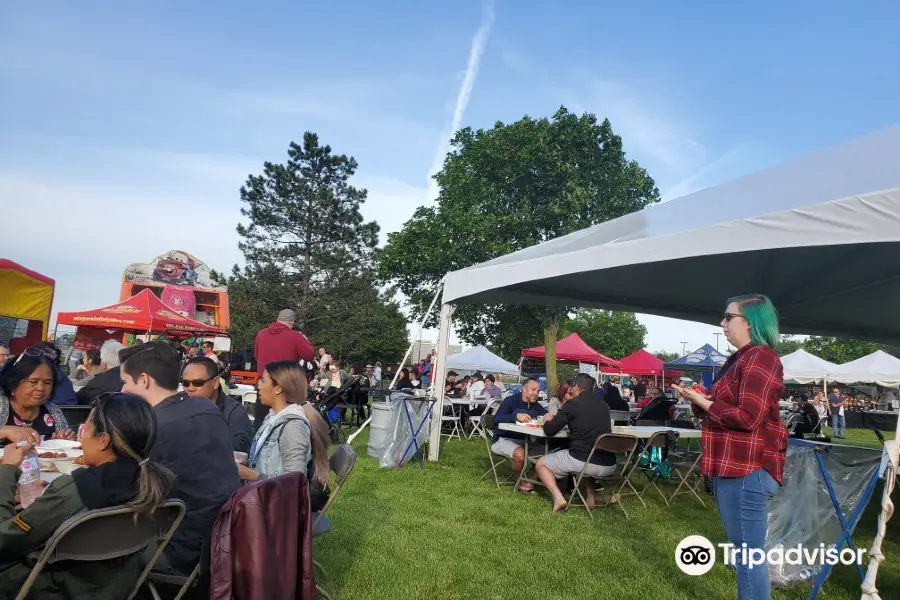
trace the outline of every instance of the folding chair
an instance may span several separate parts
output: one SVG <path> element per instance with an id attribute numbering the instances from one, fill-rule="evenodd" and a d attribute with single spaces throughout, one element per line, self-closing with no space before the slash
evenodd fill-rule
<path id="1" fill-rule="evenodd" d="M 17 595 L 15 600 L 25 600 L 39 575 L 46 565 L 66 561 L 96 562 L 133 555 L 142 552 L 153 543 L 158 544 L 152 559 L 154 563 L 185 515 L 185 504 L 178 500 L 171 500 L 158 507 L 153 515 L 141 515 L 135 522 L 133 509 L 126 507 L 114 507 L 83 512 L 68 519 L 60 525 L 47 542 L 38 560 Z M 142 572 L 129 598 L 133 598 L 150 570 L 148 565 Z"/>
<path id="2" fill-rule="evenodd" d="M 334 477 L 334 486 L 324 507 L 312 516 L 312 534 L 314 539 L 330 531 L 330 524 L 327 519 L 322 520 L 327 510 L 332 504 L 355 467 L 357 455 L 353 447 L 346 443 L 338 446 L 329 459 L 330 470 Z M 331 596 L 317 584 L 316 588 L 319 594 L 330 600 Z M 324 580 L 326 573 L 321 564 L 314 560 L 314 566 L 321 572 Z"/>
<path id="3" fill-rule="evenodd" d="M 494 416 L 486 411 L 480 418 L 480 427 L 485 433 L 485 440 L 489 461 L 492 467 L 484 473 L 480 479 L 482 480 L 492 473 L 494 477 L 498 489 L 502 489 L 502 485 L 507 484 L 512 484 L 509 480 L 514 473 L 512 474 L 501 484 L 496 468 L 506 463 L 511 464 L 510 460 L 503 456 L 493 453 L 491 449 L 491 443 L 494 421 Z"/>
<path id="4" fill-rule="evenodd" d="M 448 406 L 450 410 L 450 414 L 442 414 L 440 418 L 442 431 L 441 435 L 451 439 L 455 437 L 462 439 L 460 432 L 460 414 L 457 410 L 457 405 L 451 402 L 447 402 L 444 406 L 445 410 Z M 444 433 L 443 431 L 445 423 L 451 423 L 452 425 L 449 433 Z"/>
<path id="5" fill-rule="evenodd" d="M 472 429 L 467 439 L 472 439 L 476 434 L 490 439 L 491 435 L 482 428 L 481 424 L 483 415 L 493 415 L 500 406 L 501 402 L 500 400 L 491 400 L 481 415 L 470 416 L 469 419 L 472 425 Z"/>
<path id="6" fill-rule="evenodd" d="M 666 450 L 669 446 L 669 438 L 670 434 L 674 434 L 676 444 L 678 433 L 670 430 L 660 430 L 652 435 L 643 446 L 641 453 L 646 452 L 655 446 Z M 636 460 L 635 470 L 639 471 L 647 477 L 648 484 L 638 493 L 638 497 L 643 501 L 643 496 L 651 486 L 657 491 L 668 508 L 669 502 L 665 495 L 656 483 L 656 473 L 648 468 L 639 466 L 639 456 Z"/>
<path id="7" fill-rule="evenodd" d="M 679 460 L 692 460 L 700 452 L 698 439 L 698 447 L 696 451 L 691 449 L 692 438 L 686 438 L 686 447 L 683 451 L 679 449 L 672 452 Z M 669 427 L 679 429 L 697 429 L 693 421 L 687 420 L 669 420 L 666 425 Z"/>
<path id="8" fill-rule="evenodd" d="M 627 511 L 622 504 L 621 499 L 624 487 L 629 486 L 633 493 L 640 499 L 639 493 L 630 482 L 630 474 L 637 459 L 638 438 L 632 435 L 613 433 L 608 433 L 599 435 L 582 470 L 575 479 L 574 488 L 568 500 L 569 507 L 575 507 L 580 506 L 586 508 L 589 516 L 593 519 L 592 510 L 587 504 L 580 487 L 586 468 L 596 450 L 601 450 L 619 455 L 624 454 L 626 458 L 617 471 L 604 478 L 596 478 L 597 482 L 612 485 L 619 484 L 611 493 L 606 505 L 613 503 L 618 504 L 627 518 L 629 518 Z M 573 504 L 576 494 L 580 497 L 581 504 Z"/>

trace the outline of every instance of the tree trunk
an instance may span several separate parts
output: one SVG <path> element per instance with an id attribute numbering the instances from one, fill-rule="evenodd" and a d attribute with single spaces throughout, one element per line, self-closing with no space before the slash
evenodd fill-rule
<path id="1" fill-rule="evenodd" d="M 556 351 L 557 337 L 560 325 L 559 321 L 554 320 L 548 326 L 544 327 L 545 364 L 546 372 L 546 388 L 548 400 L 555 393 L 558 385 L 557 380 L 557 368 Z"/>

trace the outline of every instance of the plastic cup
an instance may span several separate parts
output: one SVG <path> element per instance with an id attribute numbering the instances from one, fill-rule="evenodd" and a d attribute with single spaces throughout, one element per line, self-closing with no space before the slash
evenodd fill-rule
<path id="1" fill-rule="evenodd" d="M 248 454 L 244 452 L 240 452 L 234 451 L 234 456 L 235 462 L 238 464 L 246 465 L 248 458 Z"/>

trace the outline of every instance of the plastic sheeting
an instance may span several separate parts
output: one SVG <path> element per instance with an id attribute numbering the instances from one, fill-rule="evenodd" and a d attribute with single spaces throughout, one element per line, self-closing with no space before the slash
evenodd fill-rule
<path id="1" fill-rule="evenodd" d="M 395 392 L 390 395 L 391 413 L 379 459 L 380 468 L 399 467 L 411 458 L 416 451 L 415 444 L 412 443 L 414 431 L 418 429 L 417 441 L 420 449 L 428 439 L 429 431 L 428 425 L 420 427 L 428 412 L 429 407 L 432 401 L 424 398 L 417 398 L 404 392 Z M 410 418 L 413 422 L 410 430 Z"/>
<path id="2" fill-rule="evenodd" d="M 865 489 L 873 477 L 877 477 L 882 458 L 882 450 L 822 444 L 810 445 L 789 444 L 784 476 L 784 487 L 770 504 L 766 550 L 782 547 L 785 551 L 800 546 L 811 551 L 818 549 L 822 543 L 825 549 L 834 548 L 842 535 L 842 528 L 815 454 L 820 453 L 831 480 L 833 488 L 844 516 L 848 520 L 862 499 Z M 776 587 L 789 587 L 811 584 L 823 567 L 819 565 L 769 564 L 771 583 Z"/>

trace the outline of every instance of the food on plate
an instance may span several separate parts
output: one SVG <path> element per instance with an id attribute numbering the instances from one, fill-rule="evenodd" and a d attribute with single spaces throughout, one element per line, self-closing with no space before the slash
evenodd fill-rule
<path id="1" fill-rule="evenodd" d="M 62 452 L 45 451 L 47 452 L 42 452 L 38 454 L 38 458 L 43 459 L 59 459 L 67 457 L 66 453 Z"/>
<path id="2" fill-rule="evenodd" d="M 83 455 L 76 457 L 72 464 L 79 465 L 85 465 L 84 459 Z"/>

